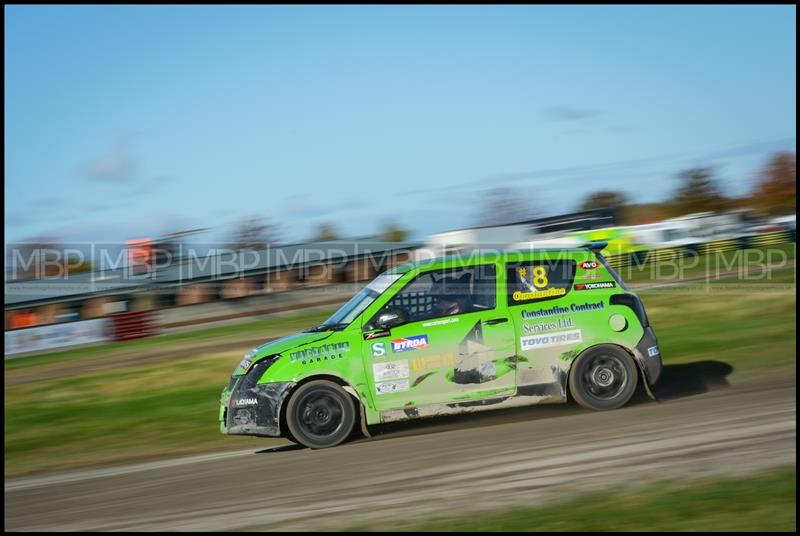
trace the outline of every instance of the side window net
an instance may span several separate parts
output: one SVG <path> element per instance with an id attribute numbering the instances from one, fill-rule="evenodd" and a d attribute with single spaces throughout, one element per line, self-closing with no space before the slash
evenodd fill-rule
<path id="1" fill-rule="evenodd" d="M 421 274 L 412 281 L 384 307 L 401 309 L 410 322 L 491 309 L 496 306 L 496 272 L 494 264 L 449 269 Z"/>
<path id="2" fill-rule="evenodd" d="M 433 306 L 433 297 L 423 292 L 411 292 L 407 293 L 402 293 L 394 298 L 388 306 L 404 308 L 412 318 L 429 314 L 432 310 Z"/>

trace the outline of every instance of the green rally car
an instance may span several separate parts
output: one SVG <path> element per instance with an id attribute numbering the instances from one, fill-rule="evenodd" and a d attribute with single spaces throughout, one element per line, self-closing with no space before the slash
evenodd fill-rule
<path id="1" fill-rule="evenodd" d="M 642 303 L 598 253 L 606 245 L 600 241 L 581 248 L 482 252 L 466 256 L 446 257 L 402 265 L 380 274 L 320 326 L 258 346 L 244 356 L 221 395 L 219 415 L 221 431 L 226 434 L 284 437 L 313 449 L 337 445 L 349 436 L 357 422 L 368 435 L 367 425 L 424 417 L 542 403 L 565 402 L 570 395 L 582 406 L 596 410 L 616 409 L 629 401 L 641 377 L 647 390 L 658 380 L 662 367 L 660 351 Z"/>

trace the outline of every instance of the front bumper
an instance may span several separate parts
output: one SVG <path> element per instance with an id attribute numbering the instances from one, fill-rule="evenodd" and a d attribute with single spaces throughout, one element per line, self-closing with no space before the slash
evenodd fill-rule
<path id="1" fill-rule="evenodd" d="M 240 377 L 230 385 L 222 394 L 219 417 L 221 433 L 232 435 L 250 435 L 270 437 L 281 437 L 280 422 L 280 411 L 287 396 L 294 386 L 295 382 L 284 382 L 257 384 L 247 376 Z"/>
<path id="2" fill-rule="evenodd" d="M 649 384 L 654 385 L 658 380 L 661 374 L 663 366 L 660 350 L 657 339 L 651 327 L 648 326 L 645 330 L 642 338 L 634 349 L 634 355 L 641 366 Z"/>

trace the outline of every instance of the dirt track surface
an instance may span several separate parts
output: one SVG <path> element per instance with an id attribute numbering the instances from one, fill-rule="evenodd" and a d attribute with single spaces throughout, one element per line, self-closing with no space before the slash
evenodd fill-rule
<path id="1" fill-rule="evenodd" d="M 592 413 L 570 405 L 533 407 L 387 426 L 374 430 L 381 433 L 373 439 L 350 442 L 336 448 L 314 451 L 292 446 L 221 453 L 135 465 L 9 480 L 5 484 L 5 530 L 261 530 L 340 529 L 359 524 L 389 531 L 427 516 L 506 507 L 513 504 L 532 504 L 598 489 L 628 489 L 656 480 L 744 474 L 776 465 L 796 463 L 796 385 L 794 372 L 747 378 L 726 387 L 724 364 L 709 362 L 666 369 L 658 403 L 643 399 L 618 411 Z"/>

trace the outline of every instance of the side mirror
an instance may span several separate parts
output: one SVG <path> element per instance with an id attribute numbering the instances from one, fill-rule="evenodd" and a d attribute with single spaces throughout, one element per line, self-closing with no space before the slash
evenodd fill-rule
<path id="1" fill-rule="evenodd" d="M 375 326 L 382 329 L 391 329 L 389 328 L 405 323 L 407 320 L 406 315 L 401 309 L 392 308 L 380 312 L 374 322 Z"/>

